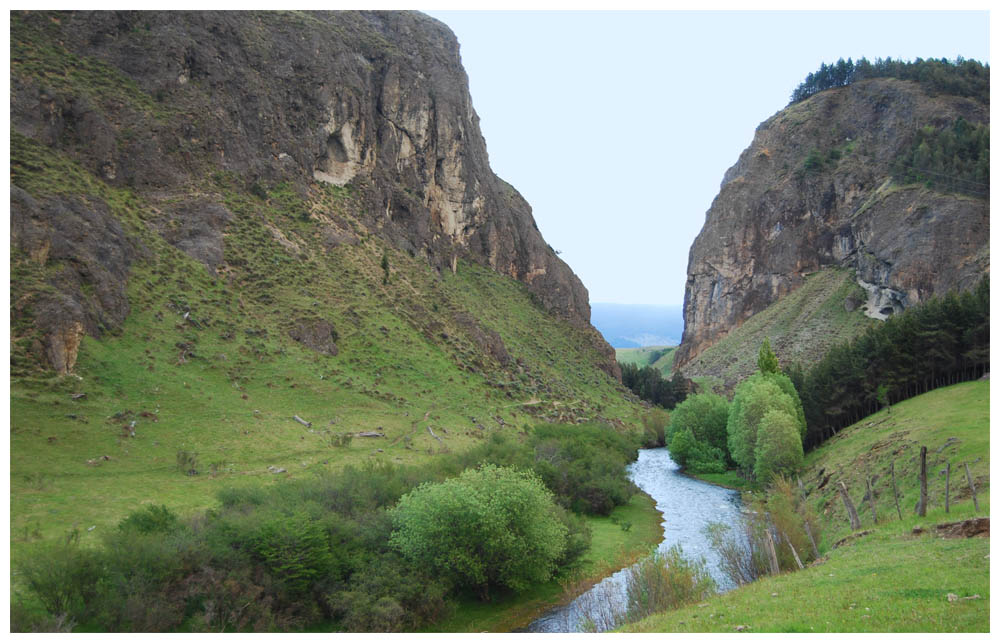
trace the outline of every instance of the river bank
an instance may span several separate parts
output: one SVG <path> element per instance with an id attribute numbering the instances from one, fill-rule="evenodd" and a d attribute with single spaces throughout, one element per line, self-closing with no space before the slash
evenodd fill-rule
<path id="1" fill-rule="evenodd" d="M 629 465 L 629 476 L 642 490 L 655 500 L 657 509 L 663 517 L 664 536 L 657 549 L 663 552 L 678 544 L 686 556 L 705 559 L 706 566 L 721 590 L 729 589 L 731 582 L 720 572 L 718 557 L 709 545 L 703 529 L 712 522 L 732 523 L 737 519 L 740 509 L 739 493 L 695 479 L 682 473 L 665 448 L 641 450 L 637 461 Z M 525 629 L 530 632 L 576 632 L 591 625 L 602 631 L 615 626 L 617 615 L 623 613 L 626 601 L 625 570 L 621 570 L 609 576 L 567 604 L 549 610 Z"/>

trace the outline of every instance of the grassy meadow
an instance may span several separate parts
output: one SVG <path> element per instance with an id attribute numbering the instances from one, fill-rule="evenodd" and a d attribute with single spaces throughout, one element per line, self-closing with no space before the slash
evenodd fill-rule
<path id="1" fill-rule="evenodd" d="M 615 348 L 616 358 L 619 362 L 635 364 L 639 367 L 652 366 L 658 369 L 666 376 L 670 375 L 673 364 L 673 359 L 677 346 L 649 346 L 638 348 Z"/>

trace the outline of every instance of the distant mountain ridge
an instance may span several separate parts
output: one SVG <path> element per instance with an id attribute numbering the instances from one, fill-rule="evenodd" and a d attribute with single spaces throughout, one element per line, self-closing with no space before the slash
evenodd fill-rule
<path id="1" fill-rule="evenodd" d="M 683 307 L 634 304 L 591 303 L 591 322 L 601 333 L 609 344 L 615 348 L 636 348 L 648 346 L 675 346 L 679 344 L 683 331 Z"/>

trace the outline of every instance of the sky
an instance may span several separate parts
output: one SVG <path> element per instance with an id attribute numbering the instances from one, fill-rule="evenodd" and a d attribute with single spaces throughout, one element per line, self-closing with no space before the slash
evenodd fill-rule
<path id="1" fill-rule="evenodd" d="M 948 12 L 729 12 L 425 11 L 449 26 L 458 38 L 472 96 L 494 172 L 518 189 L 532 206 L 537 225 L 545 238 L 585 283 L 592 302 L 677 305 L 683 302 L 689 248 L 701 228 L 724 174 L 752 140 L 756 126 L 786 106 L 791 93 L 807 74 L 840 58 L 965 58 L 989 62 L 989 14 L 984 11 Z"/>

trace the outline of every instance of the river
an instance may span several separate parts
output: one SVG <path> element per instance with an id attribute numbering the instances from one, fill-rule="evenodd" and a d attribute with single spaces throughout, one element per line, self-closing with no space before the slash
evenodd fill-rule
<path id="1" fill-rule="evenodd" d="M 681 473 L 678 465 L 673 462 L 666 448 L 640 450 L 637 461 L 628 466 L 629 476 L 642 490 L 654 499 L 657 510 L 663 514 L 664 539 L 658 547 L 662 553 L 679 544 L 687 558 L 704 557 L 709 571 L 718 585 L 720 591 L 731 589 L 731 584 L 718 568 L 718 557 L 710 547 L 703 529 L 711 522 L 735 523 L 740 513 L 740 500 L 737 492 L 697 480 Z M 624 611 L 626 596 L 625 584 L 627 571 L 621 570 L 597 583 L 594 587 L 568 604 L 554 608 L 530 624 L 524 631 L 531 632 L 578 632 L 588 620 L 602 631 L 616 626 L 617 615 Z"/>

